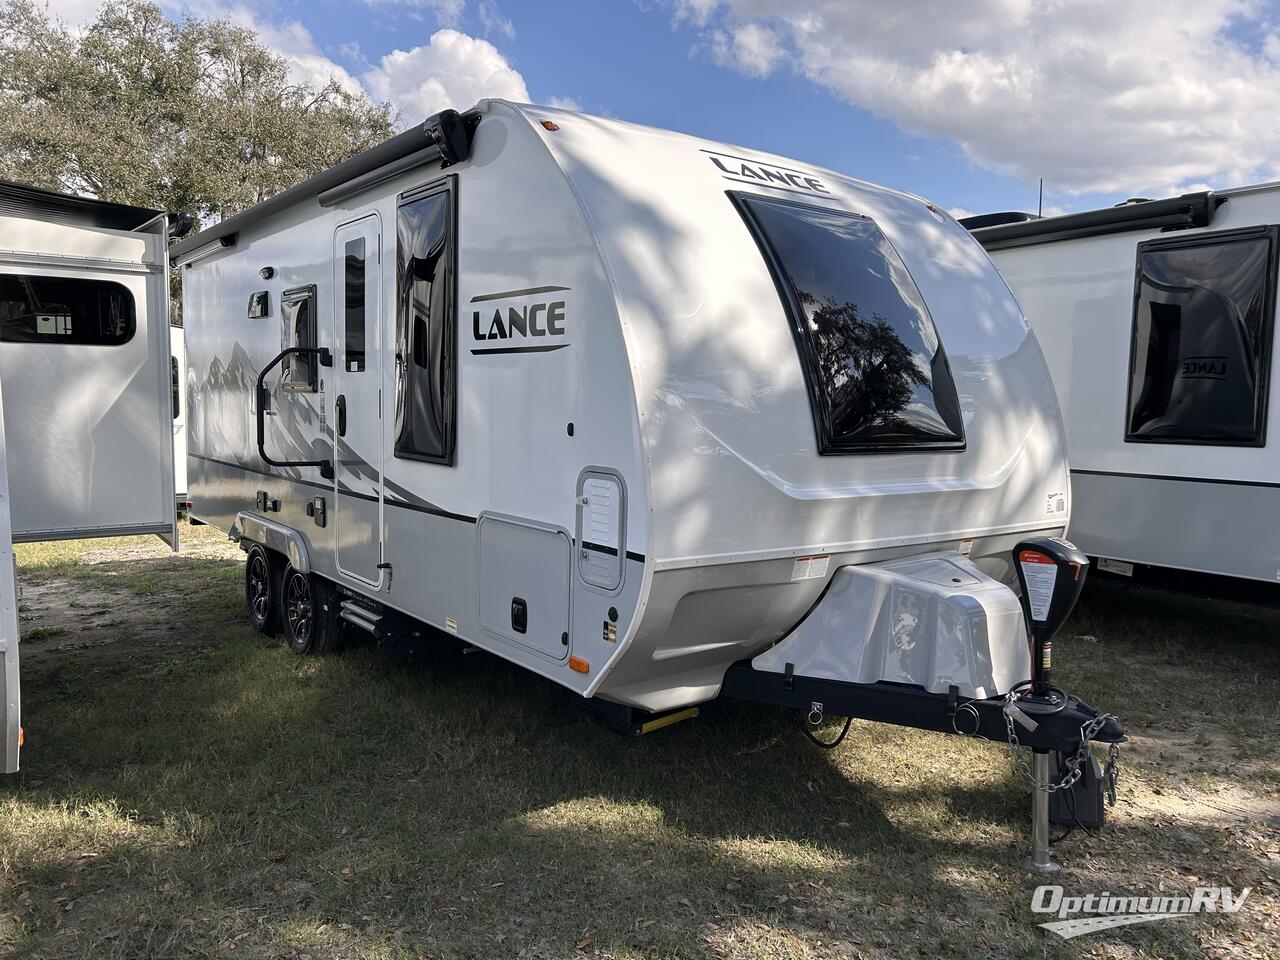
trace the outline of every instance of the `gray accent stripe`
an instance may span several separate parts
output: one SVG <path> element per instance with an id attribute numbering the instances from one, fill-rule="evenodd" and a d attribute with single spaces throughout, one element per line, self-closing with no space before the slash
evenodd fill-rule
<path id="1" fill-rule="evenodd" d="M 469 301 L 472 303 L 525 296 L 549 292 L 567 291 L 572 288 L 561 286 L 539 286 L 535 287 L 475 296 Z"/>
<path id="2" fill-rule="evenodd" d="M 472 355 L 496 354 L 539 353 L 550 352 L 566 348 L 571 344 L 566 344 L 525 346 L 517 347 L 506 347 L 479 349 L 471 349 Z"/>
<path id="3" fill-rule="evenodd" d="M 329 493 L 335 492 L 335 488 L 331 485 L 278 473 L 246 465 L 190 453 L 190 458 L 234 469 L 240 470 L 271 479 L 276 479 L 294 483 Z M 413 502 L 392 499 L 384 495 L 383 502 L 388 506 L 404 509 L 468 523 L 476 523 L 476 517 L 450 512 L 426 501 Z M 369 494 L 359 492 L 348 489 L 338 488 L 336 492 L 341 495 L 376 503 L 377 498 Z"/>
<path id="4" fill-rule="evenodd" d="M 1280 488 L 1280 483 L 1261 481 L 1247 481 L 1218 478 L 1203 478 L 1169 475 L 1160 475 L 1106 471 L 1073 469 L 1069 472 L 1075 475 L 1116 477 L 1133 479 L 1156 480 L 1175 482 L 1214 484 L 1249 487 Z"/>

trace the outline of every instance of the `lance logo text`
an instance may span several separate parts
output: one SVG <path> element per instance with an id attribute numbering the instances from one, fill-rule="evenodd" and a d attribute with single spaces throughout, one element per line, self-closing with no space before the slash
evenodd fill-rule
<path id="1" fill-rule="evenodd" d="M 474 341 L 486 343 L 472 348 L 471 354 L 502 354 L 550 352 L 570 346 L 566 336 L 566 300 L 558 295 L 570 289 L 562 286 L 541 286 L 472 297 L 470 302 L 474 305 L 472 312 L 472 332 Z"/>
<path id="2" fill-rule="evenodd" d="M 768 186 L 786 191 L 830 196 L 830 192 L 819 179 L 801 171 L 727 154 L 704 150 L 712 164 L 717 168 L 725 179 L 758 186 Z"/>

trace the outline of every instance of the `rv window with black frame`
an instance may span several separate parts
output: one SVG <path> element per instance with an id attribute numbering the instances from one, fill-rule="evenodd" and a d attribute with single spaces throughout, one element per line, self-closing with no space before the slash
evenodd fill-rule
<path id="1" fill-rule="evenodd" d="M 112 281 L 48 276 L 0 274 L 0 341 L 11 342 L 114 346 L 131 341 L 136 329 L 136 315 L 133 295 L 122 285 Z"/>
<path id="2" fill-rule="evenodd" d="M 830 455 L 889 449 L 963 448 L 964 436 L 957 393 L 943 348 L 924 302 L 904 263 L 880 228 L 869 218 L 781 200 L 737 194 L 733 195 L 761 247 L 788 312 L 809 391 L 820 454 Z"/>
<path id="3" fill-rule="evenodd" d="M 285 291 L 281 297 L 282 349 L 293 348 L 313 349 L 317 346 L 316 331 L 316 297 L 314 285 Z M 285 359 L 281 385 L 285 390 L 313 392 L 317 389 L 317 358 L 313 353 L 291 354 Z"/>
<path id="4" fill-rule="evenodd" d="M 349 372 L 362 372 L 365 368 L 365 309 L 366 305 L 365 284 L 366 259 L 364 237 L 359 237 L 346 242 L 344 253 L 344 279 L 345 369 Z"/>
<path id="5" fill-rule="evenodd" d="M 1264 445 L 1268 376 L 1274 324 L 1277 238 L 1280 228 L 1268 227 L 1242 231 L 1148 241 L 1138 245 L 1126 440 L 1136 442 Z"/>
<path id="6" fill-rule="evenodd" d="M 452 302 L 453 196 L 450 184 L 444 183 L 403 201 L 397 212 L 396 418 L 394 452 L 396 457 L 452 464 L 454 448 L 455 379 L 454 306 Z"/>

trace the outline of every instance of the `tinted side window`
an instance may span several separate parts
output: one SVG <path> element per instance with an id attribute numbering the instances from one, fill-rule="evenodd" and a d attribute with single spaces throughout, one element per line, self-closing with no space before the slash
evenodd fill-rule
<path id="1" fill-rule="evenodd" d="M 1262 445 L 1265 441 L 1267 390 L 1275 309 L 1275 262 L 1279 227 L 1268 227 L 1245 231 L 1143 242 L 1138 247 L 1126 438 L 1130 441 L 1232 445 Z"/>
<path id="2" fill-rule="evenodd" d="M 285 291 L 281 298 L 281 314 L 283 338 L 283 348 L 297 347 L 316 348 L 316 310 L 314 286 Z M 293 354 L 284 361 L 282 383 L 284 389 L 309 392 L 317 389 L 317 369 L 315 354 Z"/>
<path id="3" fill-rule="evenodd" d="M 365 276 L 366 270 L 364 237 L 349 240 L 345 245 L 344 257 L 345 355 L 346 368 L 348 372 L 359 372 L 365 370 Z"/>
<path id="4" fill-rule="evenodd" d="M 127 343 L 137 330 L 134 298 L 128 289 L 119 283 L 91 279 L 25 275 L 0 275 L 0 342 L 53 343 L 112 346 Z"/>
<path id="5" fill-rule="evenodd" d="M 450 180 L 402 202 L 397 214 L 396 426 L 394 456 L 452 464 L 454 448 L 455 377 L 456 373 L 452 263 L 453 196 Z"/>
<path id="6" fill-rule="evenodd" d="M 808 387 L 821 455 L 899 448 L 961 448 L 964 441 L 958 398 L 945 353 L 923 299 L 900 257 L 875 222 L 865 217 L 773 199 L 736 194 L 735 199 L 759 241 L 790 316 Z"/>

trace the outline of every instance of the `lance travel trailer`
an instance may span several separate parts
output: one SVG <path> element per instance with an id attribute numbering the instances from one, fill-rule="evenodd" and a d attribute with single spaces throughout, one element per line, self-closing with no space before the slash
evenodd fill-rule
<path id="1" fill-rule="evenodd" d="M 972 728 L 1006 738 L 1000 699 L 1032 672 L 1025 622 L 1012 581 L 1011 549 L 1026 536 L 1062 534 L 1070 511 L 1062 426 L 1042 356 L 1014 301 L 978 244 L 950 217 L 925 201 L 807 165 L 672 133 L 556 110 L 485 101 L 463 115 L 448 110 L 376 148 L 170 248 L 182 272 L 188 371 L 188 475 L 193 517 L 228 530 L 247 552 L 246 597 L 251 620 L 303 653 L 330 649 L 339 629 L 363 629 L 388 641 L 435 627 L 563 685 L 627 725 L 671 721 L 723 693 L 952 731 L 958 702 L 977 701 Z M 1059 716 L 1078 747 L 1083 705 Z"/>
<path id="2" fill-rule="evenodd" d="M 167 221 L 163 213 L 0 182 L 0 442 L 0 641 L 3 645 L 4 735 L 5 772 L 17 770 L 21 736 L 19 700 L 17 600 L 11 542 L 155 533 L 177 548 L 177 529 L 174 509 L 168 306 Z"/>
<path id="3" fill-rule="evenodd" d="M 1273 346 L 1280 225 L 1280 183 L 1152 201 L 1135 201 L 1113 208 L 1042 219 L 1013 214 L 987 216 L 967 222 L 1017 296 L 1046 354 L 1066 423 L 1073 481 L 1072 539 L 1105 569 L 1131 576 L 1137 563 L 1270 582 L 1280 581 L 1280 446 L 1269 418 L 1280 404 Z"/>

